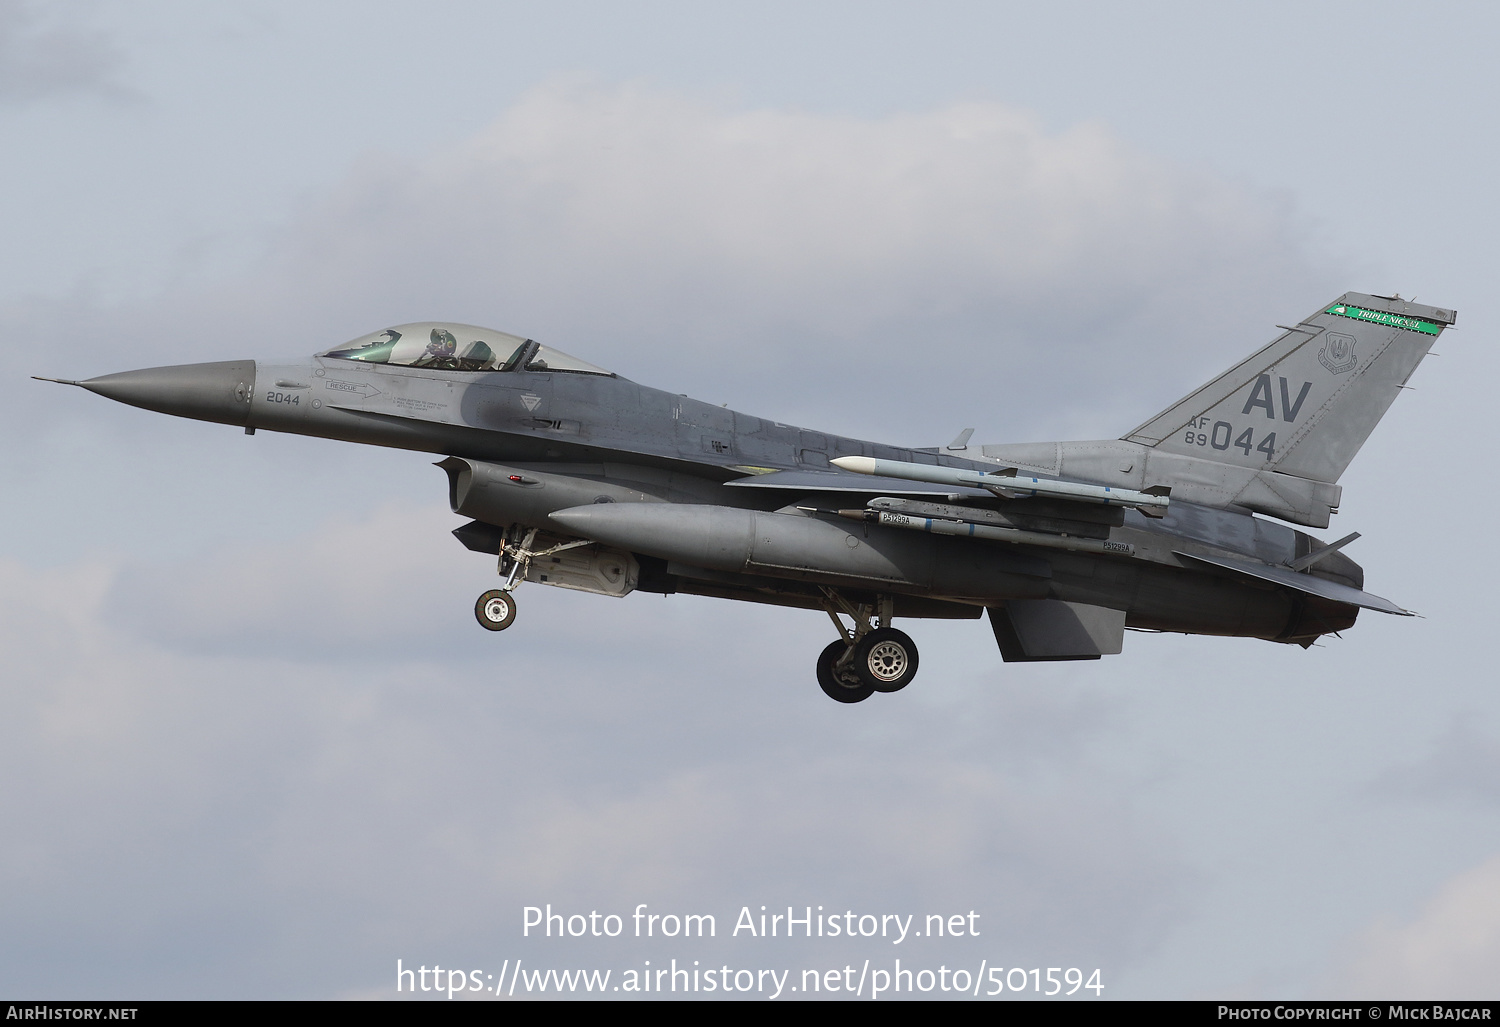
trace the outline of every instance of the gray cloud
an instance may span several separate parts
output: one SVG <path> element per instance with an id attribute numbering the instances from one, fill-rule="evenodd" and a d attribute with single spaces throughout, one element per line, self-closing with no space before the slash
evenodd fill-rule
<path id="1" fill-rule="evenodd" d="M 124 95 L 118 77 L 124 63 L 124 55 L 111 35 L 100 29 L 71 24 L 57 16 L 57 7 L 39 7 L 28 0 L 0 0 L 0 101 L 17 103 L 73 94 Z"/>
<path id="2" fill-rule="evenodd" d="M 15 929 L 4 962 L 12 979 L 64 986 L 46 952 L 61 944 L 85 960 L 84 934 L 112 954 L 69 994 L 117 993 L 153 959 L 151 994 L 324 994 L 309 961 L 348 986 L 417 946 L 474 960 L 517 949 L 516 922 L 523 903 L 690 906 L 730 918 L 742 903 L 982 910 L 987 951 L 1008 946 L 1095 959 L 1154 944 L 1188 900 L 1192 884 L 1143 832 L 1124 783 L 1088 754 L 1090 739 L 1111 723 L 1110 705 L 1086 685 L 1028 698 L 967 695 L 962 717 L 939 702 L 889 708 L 854 722 L 805 685 L 806 625 L 786 615 L 759 628 L 786 631 L 792 644 L 758 650 L 750 676 L 724 659 L 718 607 L 697 603 L 663 620 L 652 609 L 618 607 L 613 626 L 581 597 L 531 590 L 539 634 L 525 641 L 473 632 L 443 660 L 416 644 L 404 658 L 347 662 L 288 658 L 280 643 L 312 609 L 295 605 L 246 620 L 238 649 L 220 656 L 171 649 L 105 623 L 117 601 L 102 567 L 38 573 L 7 565 L 0 574 L 0 640 L 7 655 L 7 688 L 0 700 L 0 773 L 29 785 L 0 795 L 0 873 L 10 882 L 0 912 Z M 408 603 L 401 578 L 334 577 L 320 628 L 337 640 L 357 603 L 385 612 L 385 630 L 410 637 L 438 631 L 448 612 Z M 266 588 L 285 568 L 265 560 L 226 585 Z M 217 568 L 177 569 L 185 595 L 198 595 Z M 581 951 L 618 960 L 657 949 Z M 364 530 L 410 522 L 398 512 Z"/>
<path id="3" fill-rule="evenodd" d="M 448 532 L 465 522 L 441 507 L 384 508 L 352 521 L 344 516 L 291 540 L 222 544 L 187 561 L 134 566 L 123 571 L 111 591 L 109 604 L 121 611 L 120 622 L 166 646 L 211 654 L 274 652 L 287 659 L 387 660 L 394 656 L 421 659 L 449 657 L 462 633 L 451 596 L 467 594 L 481 569 L 494 560 L 470 555 Z M 441 491 L 440 471 L 432 471 L 432 486 Z"/>
<path id="4" fill-rule="evenodd" d="M 1456 717 L 1446 730 L 1433 740 L 1429 750 L 1424 756 L 1407 763 L 1389 768 L 1369 784 L 1370 794 L 1392 800 L 1425 802 L 1458 800 L 1489 806 L 1500 805 L 1500 742 L 1469 714 Z"/>

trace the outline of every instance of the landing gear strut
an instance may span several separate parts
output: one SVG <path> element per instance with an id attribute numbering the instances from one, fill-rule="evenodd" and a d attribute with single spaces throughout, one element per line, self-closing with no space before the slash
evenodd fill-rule
<path id="1" fill-rule="evenodd" d="M 895 692 L 905 687 L 915 676 L 918 666 L 918 653 L 914 642 L 907 634 L 890 626 L 893 599 L 882 596 L 874 609 L 868 604 L 853 605 L 833 589 L 824 588 L 824 607 L 839 632 L 841 638 L 824 649 L 817 662 L 817 678 L 824 692 L 837 701 L 848 703 L 861 702 L 875 692 Z M 855 626 L 846 629 L 839 613 L 847 615 Z M 872 613 L 877 617 L 879 627 L 871 623 Z"/>
<path id="2" fill-rule="evenodd" d="M 500 631 L 509 627 L 515 619 L 516 603 L 512 593 L 523 582 L 531 560 L 566 550 L 592 544 L 591 540 L 581 540 L 555 545 L 539 551 L 530 549 L 538 533 L 537 528 L 524 529 L 519 525 L 514 525 L 504 533 L 499 553 L 498 572 L 505 580 L 499 589 L 485 592 L 476 602 L 475 615 L 480 625 L 490 631 Z"/>
<path id="3" fill-rule="evenodd" d="M 830 698 L 843 703 L 853 703 L 862 701 L 874 693 L 874 689 L 860 678 L 850 661 L 842 659 L 850 652 L 848 645 L 841 641 L 835 641 L 824 649 L 817 660 L 817 677 L 820 687 Z"/>

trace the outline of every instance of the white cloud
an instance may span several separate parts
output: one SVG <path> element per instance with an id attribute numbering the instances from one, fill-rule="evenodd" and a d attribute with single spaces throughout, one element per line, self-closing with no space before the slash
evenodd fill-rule
<path id="1" fill-rule="evenodd" d="M 1353 953 L 1335 975 L 1318 990 L 1322 995 L 1416 1000 L 1441 999 L 1459 1000 L 1492 999 L 1500 992 L 1500 856 L 1454 876 L 1438 890 L 1411 921 L 1403 923 L 1383 921 L 1372 926 L 1351 946 Z"/>
<path id="2" fill-rule="evenodd" d="M 1296 223 L 1278 201 L 1144 155 L 1094 123 L 1051 134 L 1030 117 L 1001 103 L 970 102 L 924 113 L 865 119 L 773 110 L 734 111 L 641 86 L 608 88 L 557 82 L 534 90 L 466 145 L 436 154 L 371 154 L 337 197 L 298 225 L 283 254 L 287 293 L 314 288 L 340 306 L 431 311 L 457 308 L 588 353 L 633 375 L 704 384 L 744 376 L 758 389 L 857 410 L 849 392 L 887 376 L 901 382 L 881 391 L 936 406 L 948 395 L 986 410 L 1003 402 L 1035 414 L 1071 395 L 1070 404 L 1099 405 L 1109 384 L 1169 374 L 1178 362 L 1214 370 L 1264 341 L 1272 318 L 1296 316 L 1328 290 L 1313 284 Z"/>
<path id="3" fill-rule="evenodd" d="M 1272 322 L 1295 316 L 1347 285 L 1310 268 L 1299 223 L 1282 201 L 1144 154 L 1095 123 L 1050 133 L 1028 115 L 1002 103 L 975 102 L 875 119 L 774 110 L 734 110 L 640 85 L 611 87 L 559 82 L 532 90 L 473 139 L 444 151 L 369 153 L 331 194 L 299 211 L 254 275 L 114 313 L 112 328 L 79 324 L 69 361 L 97 360 L 88 373 L 147 362 L 308 353 L 386 323 L 429 317 L 473 321 L 533 335 L 644 382 L 817 427 L 918 443 L 968 417 L 989 438 L 1045 437 L 1049 431 L 1122 432 L 1270 338 Z M 10 338 L 54 337 L 81 317 L 70 304 L 11 311 Z"/>

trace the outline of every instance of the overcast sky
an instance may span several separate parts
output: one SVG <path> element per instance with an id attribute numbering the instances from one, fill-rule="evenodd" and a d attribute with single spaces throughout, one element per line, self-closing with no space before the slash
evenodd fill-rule
<path id="1" fill-rule="evenodd" d="M 1498 17 L 1489 5 L 832 3 L 0 3 L 0 341 L 9 369 L 0 392 L 0 994 L 16 997 L 395 997 L 395 962 L 500 974 L 503 963 L 624 970 L 671 962 L 795 971 L 859 966 L 1099 968 L 1106 997 L 1490 997 L 1500 992 L 1500 709 L 1493 667 L 1493 338 Z M 431 457 L 170 419 L 32 381 L 210 359 L 298 357 L 397 322 L 436 318 L 529 335 L 638 381 L 786 422 L 903 445 L 939 445 L 970 425 L 984 442 L 1117 437 L 1348 289 L 1410 296 L 1460 313 L 1349 471 L 1331 539 L 1355 530 L 1368 589 L 1425 615 L 1412 621 L 1363 612 L 1355 628 L 1308 651 L 1259 641 L 1129 634 L 1123 655 L 1081 664 L 1003 665 L 985 622 L 912 622 L 923 673 L 905 692 L 844 708 L 817 690 L 812 664 L 832 634 L 824 616 L 681 596 L 597 597 L 526 585 L 514 628 L 493 636 L 472 622 L 473 599 L 495 583 L 493 561 L 462 549 Z M 978 913 L 978 938 L 756 939 L 730 933 L 742 906 L 880 914 Z M 574 913 L 713 913 L 713 940 L 522 938 L 523 907 Z"/>

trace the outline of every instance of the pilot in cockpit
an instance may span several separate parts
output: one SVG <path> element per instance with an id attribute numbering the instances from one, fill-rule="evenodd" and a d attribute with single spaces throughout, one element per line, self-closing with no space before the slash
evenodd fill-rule
<path id="1" fill-rule="evenodd" d="M 457 346 L 457 339 L 449 330 L 434 327 L 430 333 L 430 341 L 422 356 L 412 362 L 410 366 L 417 367 L 452 370 L 460 367 L 455 357 Z"/>

